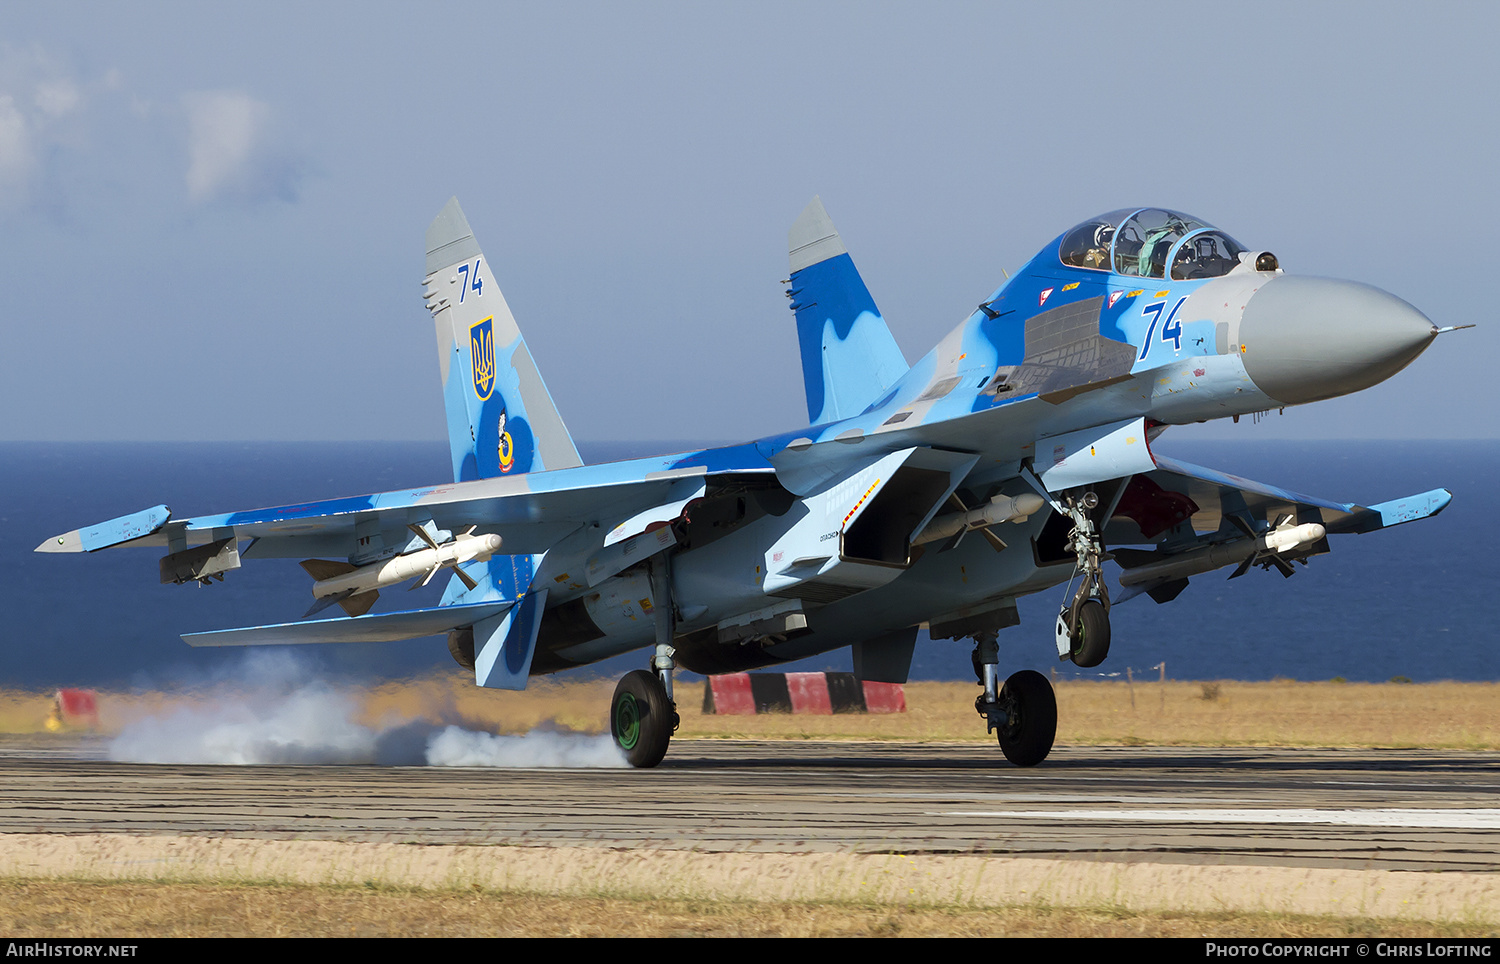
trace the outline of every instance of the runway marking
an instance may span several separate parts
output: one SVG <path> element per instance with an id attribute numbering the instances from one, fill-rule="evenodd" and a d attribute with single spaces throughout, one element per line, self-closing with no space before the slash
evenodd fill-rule
<path id="1" fill-rule="evenodd" d="M 1132 821 L 1220 823 L 1328 824 L 1354 826 L 1486 830 L 1500 830 L 1500 809 L 1412 809 L 1380 808 L 1351 810 L 1287 809 L 1185 809 L 1010 811 L 944 811 L 942 816 L 1014 819 L 1066 819 L 1072 821 Z"/>

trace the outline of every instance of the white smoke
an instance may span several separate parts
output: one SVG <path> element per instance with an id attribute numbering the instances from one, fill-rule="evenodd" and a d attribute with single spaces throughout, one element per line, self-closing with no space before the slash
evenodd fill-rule
<path id="1" fill-rule="evenodd" d="M 539 728 L 525 735 L 503 736 L 466 729 L 446 719 L 404 720 L 377 729 L 357 722 L 359 703 L 352 693 L 312 678 L 299 661 L 284 654 L 250 653 L 231 681 L 224 681 L 191 695 L 189 705 L 129 723 L 109 745 L 108 759 L 121 762 L 181 764 L 373 764 L 393 766 L 568 768 L 622 767 L 628 765 L 610 737 Z"/>
<path id="2" fill-rule="evenodd" d="M 461 767 L 541 767 L 596 768 L 622 767 L 628 764 L 608 733 L 597 736 L 555 732 L 539 729 L 520 736 L 505 736 L 466 730 L 450 725 L 428 739 L 426 749 L 426 760 L 429 765 Z"/>

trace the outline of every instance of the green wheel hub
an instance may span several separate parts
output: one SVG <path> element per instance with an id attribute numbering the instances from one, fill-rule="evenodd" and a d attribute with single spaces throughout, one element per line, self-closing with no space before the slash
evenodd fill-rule
<path id="1" fill-rule="evenodd" d="M 633 694 L 624 692 L 616 707 L 616 730 L 620 747 L 627 752 L 635 748 L 640 738 L 641 716 L 639 707 Z"/>

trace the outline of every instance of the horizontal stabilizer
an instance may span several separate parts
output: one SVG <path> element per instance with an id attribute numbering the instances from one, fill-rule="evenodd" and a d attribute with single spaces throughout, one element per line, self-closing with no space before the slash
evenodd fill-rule
<path id="1" fill-rule="evenodd" d="M 259 626 L 183 635 L 184 642 L 196 647 L 307 644 L 398 641 L 442 634 L 506 612 L 515 602 L 507 600 L 363 616 Z"/>

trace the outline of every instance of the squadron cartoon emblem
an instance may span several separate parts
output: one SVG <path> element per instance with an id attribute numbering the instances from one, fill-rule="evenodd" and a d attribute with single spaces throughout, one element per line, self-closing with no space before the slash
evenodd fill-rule
<path id="1" fill-rule="evenodd" d="M 498 456 L 500 471 L 504 473 L 510 471 L 514 463 L 515 454 L 513 437 L 506 430 L 507 414 L 503 412 L 499 416 L 498 431 Z"/>

